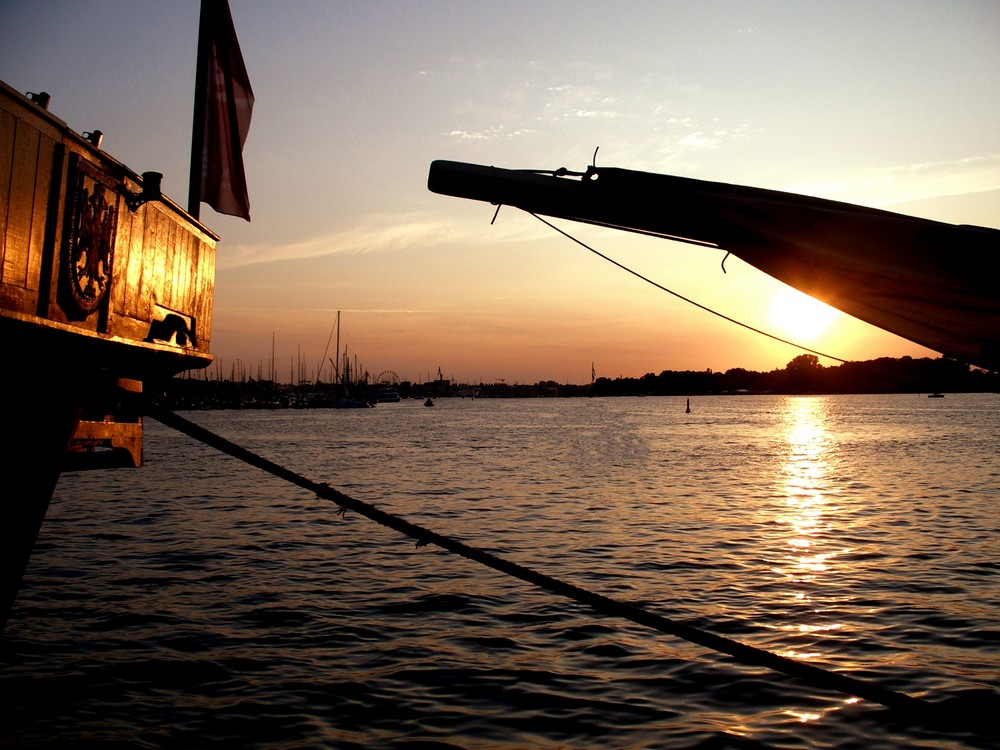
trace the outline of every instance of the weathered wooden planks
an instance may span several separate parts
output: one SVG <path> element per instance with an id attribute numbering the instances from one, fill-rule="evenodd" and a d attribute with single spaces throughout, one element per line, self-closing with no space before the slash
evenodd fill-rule
<path id="1" fill-rule="evenodd" d="M 0 82 L 0 314 L 23 316 L 38 325 L 58 323 L 115 339 L 182 349 L 187 367 L 200 355 L 209 362 L 216 237 L 165 197 L 135 206 L 134 196 L 142 189 L 143 179 L 95 147 L 37 105 Z M 159 338 L 158 326 L 167 317 L 184 335 Z M 93 214 L 99 209 L 105 220 L 102 224 Z"/>

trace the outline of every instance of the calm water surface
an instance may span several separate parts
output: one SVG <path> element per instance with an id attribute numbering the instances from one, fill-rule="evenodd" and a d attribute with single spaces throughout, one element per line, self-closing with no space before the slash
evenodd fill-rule
<path id="1" fill-rule="evenodd" d="M 144 469 L 65 475 L 60 481 L 22 591 L 0 647 L 4 747 L 657 748 L 963 748 L 996 744 L 966 730 L 918 727 L 871 703 L 817 689 L 630 623 L 613 619 L 404 537 L 234 460 L 148 420 Z M 415 401 L 362 410 L 188 412 L 184 415 L 273 461 L 420 524 L 567 581 L 768 650 L 934 701 L 958 697 L 1000 717 L 1000 395 L 947 396 L 725 397 L 685 399 L 439 400 L 432 410 Z"/>

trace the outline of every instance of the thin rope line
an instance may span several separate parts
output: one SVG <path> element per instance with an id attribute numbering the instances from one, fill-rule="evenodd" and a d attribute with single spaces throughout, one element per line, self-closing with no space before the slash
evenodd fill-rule
<path id="1" fill-rule="evenodd" d="M 414 524 L 347 495 L 323 483 L 317 483 L 242 447 L 162 407 L 151 405 L 148 415 L 172 428 L 224 453 L 315 493 L 319 497 L 336 503 L 342 512 L 349 510 L 415 539 L 418 547 L 431 544 L 538 587 L 589 606 L 604 614 L 627 620 L 731 656 L 743 664 L 764 667 L 800 680 L 810 685 L 854 696 L 925 719 L 940 717 L 933 703 L 869 683 L 839 672 L 833 672 L 787 658 L 647 611 L 562 581 Z"/>
<path id="2" fill-rule="evenodd" d="M 792 347 L 829 359 L 848 364 L 849 360 L 819 351 L 780 337 L 742 322 L 697 302 L 666 287 L 604 254 L 535 213 L 528 211 L 528 213 L 547 226 L 601 258 L 645 282 L 698 308 L 722 319 L 751 331 Z"/>

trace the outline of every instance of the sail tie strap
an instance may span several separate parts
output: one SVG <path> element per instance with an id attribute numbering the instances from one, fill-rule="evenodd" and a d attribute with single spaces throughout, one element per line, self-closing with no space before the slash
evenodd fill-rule
<path id="1" fill-rule="evenodd" d="M 908 718 L 924 723 L 951 719 L 943 706 L 852 677 L 840 672 L 834 672 L 778 655 L 639 608 L 560 580 L 422 527 L 341 492 L 325 483 L 317 483 L 242 447 L 160 406 L 151 405 L 149 415 L 163 424 L 224 453 L 307 490 L 338 505 L 340 514 L 349 510 L 416 540 L 417 547 L 433 544 L 445 550 L 553 593 L 589 606 L 605 615 L 619 617 L 733 657 L 743 664 L 763 667 L 796 678 L 809 685 L 861 698 L 907 714 Z"/>

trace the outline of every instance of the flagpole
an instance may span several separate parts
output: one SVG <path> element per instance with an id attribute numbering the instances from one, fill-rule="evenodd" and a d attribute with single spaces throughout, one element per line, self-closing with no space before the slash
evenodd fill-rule
<path id="1" fill-rule="evenodd" d="M 202 0 L 200 10 L 195 93 L 193 114 L 191 155 L 189 179 L 188 212 L 194 219 L 199 219 L 202 190 L 202 182 L 205 124 L 207 100 L 208 78 L 203 72 L 207 69 L 211 40 L 208 24 L 209 11 L 206 6 L 215 0 Z"/>

